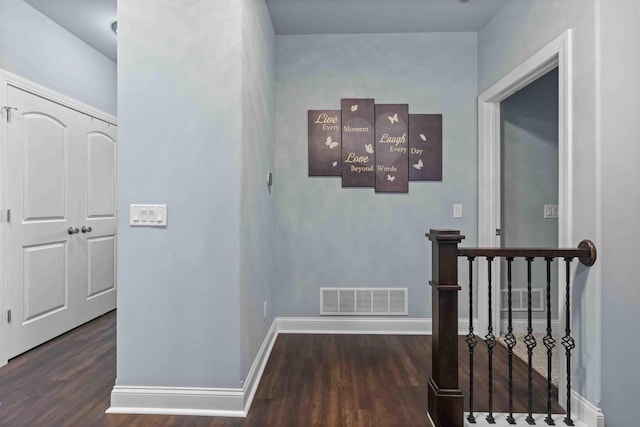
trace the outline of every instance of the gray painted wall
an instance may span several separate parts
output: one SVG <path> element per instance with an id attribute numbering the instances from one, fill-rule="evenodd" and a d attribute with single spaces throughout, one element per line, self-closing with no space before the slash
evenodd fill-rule
<path id="1" fill-rule="evenodd" d="M 119 5 L 119 110 L 118 193 L 119 197 L 117 385 L 216 387 L 240 387 L 240 338 L 239 287 L 241 225 L 242 71 L 242 3 L 223 0 L 188 0 L 177 2 L 170 0 L 120 0 Z M 168 225 L 167 229 L 133 228 L 127 224 L 130 203 L 168 203 Z"/>
<path id="2" fill-rule="evenodd" d="M 640 347 L 637 340 L 637 333 L 640 322 L 640 287 L 638 281 L 637 245 L 640 240 L 640 229 L 638 217 L 640 210 L 640 173 L 638 168 L 640 123 L 636 106 L 640 95 L 640 51 L 637 44 L 640 39 L 640 29 L 637 24 L 640 19 L 640 3 L 634 0 L 618 0 L 614 1 L 601 1 L 602 12 L 601 63 L 601 141 L 602 237 L 599 253 L 602 270 L 602 407 L 606 417 L 607 426 L 618 427 L 637 425 L 640 418 L 640 408 L 638 398 Z"/>
<path id="3" fill-rule="evenodd" d="M 25 78 L 108 113 L 116 115 L 116 64 L 39 12 L 21 0 L 0 0 L 0 68 Z"/>
<path id="4" fill-rule="evenodd" d="M 529 57 L 568 29 L 573 29 L 573 177 L 573 230 L 571 240 L 574 245 L 584 238 L 589 238 L 600 246 L 598 217 L 599 201 L 594 191 L 597 182 L 596 165 L 596 80 L 595 44 L 596 27 L 595 0 L 572 1 L 556 0 L 532 0 L 527 2 L 507 1 L 486 26 L 478 34 L 478 78 L 480 93 L 489 87 Z M 597 405 L 601 398 L 601 330 L 600 325 L 601 301 L 600 279 L 602 264 L 597 262 L 592 268 L 578 266 L 574 279 L 572 302 L 573 334 L 577 343 L 574 360 L 573 389 Z"/>
<path id="5" fill-rule="evenodd" d="M 501 186 L 501 225 L 502 233 L 501 242 L 504 247 L 558 247 L 558 219 L 544 219 L 544 204 L 558 204 L 558 74 L 556 68 L 502 102 L 500 114 L 501 120 L 501 161 L 502 165 Z M 512 265 L 512 289 L 527 289 L 527 264 L 523 259 L 516 259 Z M 536 259 L 532 264 L 532 287 L 546 289 L 546 265 L 543 259 Z M 557 291 L 558 263 L 553 261 L 551 278 L 552 318 L 558 319 L 558 297 Z M 503 271 L 501 276 L 502 290 L 507 288 L 506 262 L 501 260 Z M 513 312 L 513 319 L 527 319 L 527 312 Z M 546 319 L 546 311 L 534 312 L 533 317 L 537 319 Z M 507 312 L 501 312 L 501 318 L 507 318 Z"/>
<path id="6" fill-rule="evenodd" d="M 243 63 L 242 70 L 242 125 L 241 226 L 240 294 L 241 378 L 245 378 L 268 330 L 274 317 L 273 305 L 275 301 L 273 287 L 275 270 L 274 231 L 275 192 L 277 185 L 269 191 L 266 181 L 267 171 L 274 171 L 275 149 L 275 100 L 274 65 L 275 35 L 264 0 L 243 0 L 242 38 Z M 268 301 L 268 318 L 263 320 L 263 301 Z"/>
<path id="7" fill-rule="evenodd" d="M 279 316 L 319 316 L 319 287 L 324 286 L 409 287 L 409 317 L 430 317 L 430 245 L 424 234 L 430 228 L 457 228 L 468 236 L 464 244 L 473 245 L 477 240 L 477 172 L 476 99 L 477 95 L 476 56 L 477 42 L 475 33 L 433 33 L 423 34 L 307 35 L 276 37 L 276 276 L 277 312 Z M 308 178 L 307 149 L 307 109 L 340 109 L 340 98 L 371 97 L 378 103 L 407 103 L 411 113 L 443 113 L 443 182 L 410 182 L 408 194 L 375 194 L 373 189 L 342 189 L 340 178 Z M 452 219 L 452 206 L 455 202 L 464 204 L 464 219 Z"/>

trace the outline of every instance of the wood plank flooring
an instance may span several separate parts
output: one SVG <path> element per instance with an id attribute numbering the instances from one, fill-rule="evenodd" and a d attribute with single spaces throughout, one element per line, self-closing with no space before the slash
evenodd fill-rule
<path id="1" fill-rule="evenodd" d="M 91 322 L 14 359 L 0 370 L 0 426 L 54 426 L 192 426 L 196 427 L 267 426 L 426 426 L 426 384 L 430 374 L 431 338 L 427 336 L 347 335 L 279 335 L 247 418 L 226 418 L 105 414 L 115 378 L 115 311 Z M 494 412 L 507 411 L 506 349 L 496 345 L 494 396 Z M 487 392 L 486 379 L 487 353 L 481 342 L 476 348 L 476 410 L 487 410 Z M 526 411 L 526 365 L 518 359 L 514 364 L 516 411 Z M 544 412 L 546 408 L 546 381 L 538 374 L 534 374 L 534 412 Z M 468 371 L 466 346 L 460 338 L 461 386 L 466 396 L 468 388 Z M 561 408 L 555 403 L 554 412 L 562 413 Z"/>

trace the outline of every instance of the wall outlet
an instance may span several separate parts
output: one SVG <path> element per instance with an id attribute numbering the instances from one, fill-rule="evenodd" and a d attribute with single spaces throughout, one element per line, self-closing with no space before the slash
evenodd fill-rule
<path id="1" fill-rule="evenodd" d="M 263 304 L 263 321 L 266 321 L 267 315 L 267 300 L 265 300 Z"/>

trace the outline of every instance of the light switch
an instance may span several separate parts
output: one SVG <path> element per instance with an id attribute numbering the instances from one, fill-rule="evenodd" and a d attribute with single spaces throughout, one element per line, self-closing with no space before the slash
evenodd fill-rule
<path id="1" fill-rule="evenodd" d="M 167 204 L 162 205 L 158 204 L 151 205 L 135 204 L 130 204 L 130 225 L 136 226 L 165 227 L 167 226 Z"/>
<path id="2" fill-rule="evenodd" d="M 544 219 L 558 219 L 558 205 L 544 205 Z"/>
<path id="3" fill-rule="evenodd" d="M 453 207 L 453 218 L 461 218 L 463 217 L 462 204 L 454 204 Z"/>

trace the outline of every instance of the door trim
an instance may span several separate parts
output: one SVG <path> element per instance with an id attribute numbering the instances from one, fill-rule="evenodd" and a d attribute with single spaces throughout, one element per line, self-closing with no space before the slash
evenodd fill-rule
<path id="1" fill-rule="evenodd" d="M 553 69 L 558 68 L 559 123 L 558 138 L 559 171 L 558 180 L 559 189 L 558 236 L 558 247 L 572 247 L 572 188 L 572 149 L 573 143 L 572 84 L 573 80 L 572 65 L 572 30 L 569 29 L 510 72 L 478 97 L 478 247 L 500 247 L 500 238 L 495 231 L 501 225 L 500 208 L 500 144 L 501 140 L 500 127 L 500 102 Z M 486 333 L 488 325 L 487 267 L 486 263 L 478 262 L 478 305 L 479 333 Z M 495 336 L 500 334 L 500 269 L 496 265 L 493 271 L 492 293 L 493 297 L 492 314 Z M 560 319 L 564 318 L 565 297 L 563 292 L 559 292 L 558 302 Z M 566 379 L 560 371 L 560 396 L 566 396 Z"/>
<path id="2" fill-rule="evenodd" d="M 6 211 L 12 207 L 6 206 L 7 184 L 7 166 L 6 162 L 7 156 L 8 126 L 0 126 L 0 176 L 2 180 L 2 185 L 0 189 L 0 242 L 0 299 L 0 367 L 6 364 L 8 360 L 7 354 L 7 335 L 6 331 L 8 303 L 7 304 L 8 292 L 7 272 L 5 267 L 6 249 Z M 14 87 L 100 120 L 117 127 L 117 117 L 81 102 L 12 73 L 0 69 L 0 108 L 6 105 L 8 98 L 8 87 Z M 0 116 L 0 122 L 4 122 L 4 118 Z"/>
<path id="3" fill-rule="evenodd" d="M 10 72 L 0 69 L 0 82 L 2 86 L 2 90 L 5 91 L 8 84 L 9 85 L 41 97 L 92 117 L 117 126 L 117 117 L 96 108 L 38 84 Z"/>

